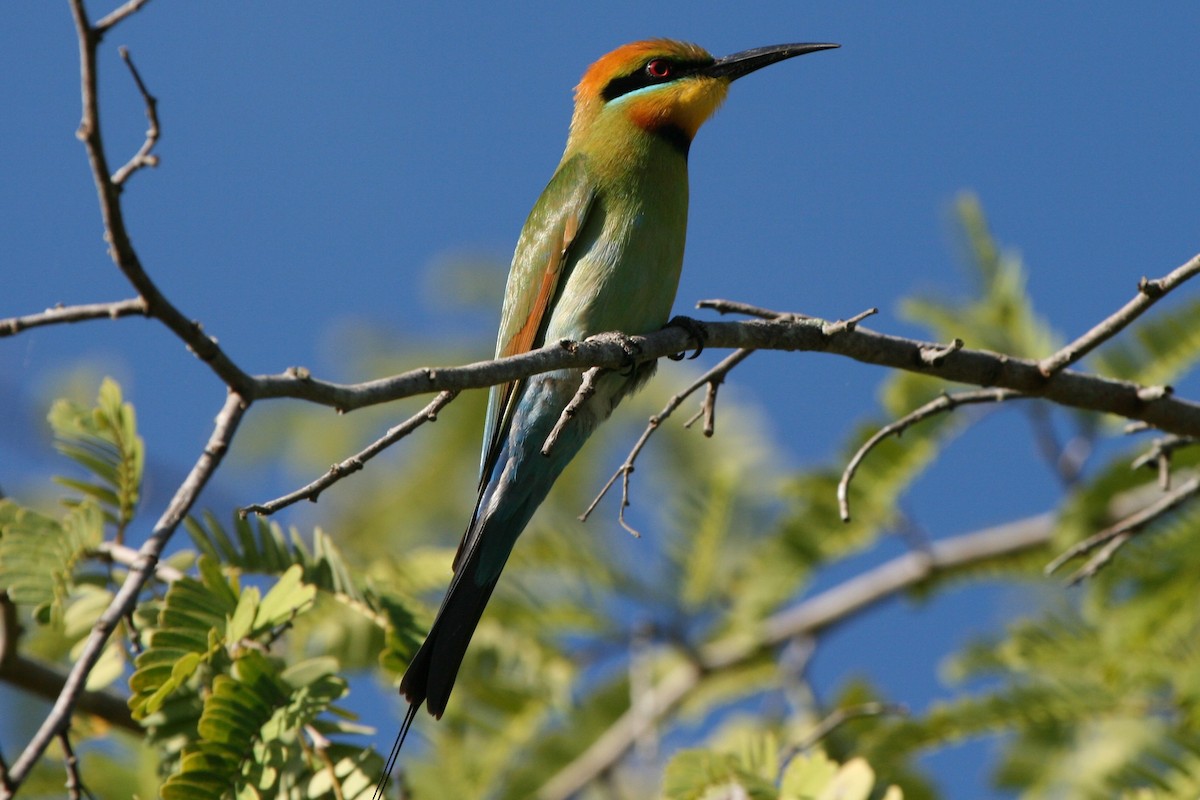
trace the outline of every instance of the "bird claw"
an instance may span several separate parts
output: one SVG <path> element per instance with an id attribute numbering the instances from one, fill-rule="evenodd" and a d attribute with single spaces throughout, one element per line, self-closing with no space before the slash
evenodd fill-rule
<path id="1" fill-rule="evenodd" d="M 668 321 L 664 327 L 680 327 L 696 342 L 696 348 L 688 360 L 695 359 L 703 352 L 708 336 L 705 326 L 698 320 L 681 315 L 677 315 Z M 666 356 L 671 360 L 677 361 L 683 360 L 685 353 L 681 352 Z"/>
<path id="2" fill-rule="evenodd" d="M 642 347 L 638 344 L 630 337 L 622 333 L 617 332 L 615 336 L 617 342 L 621 347 L 625 354 L 626 360 L 619 374 L 623 377 L 628 377 L 632 376 L 638 364 L 638 360 L 642 353 Z"/>
<path id="3" fill-rule="evenodd" d="M 643 351 L 642 347 L 629 336 L 621 332 L 611 331 L 591 337 L 598 341 L 604 341 L 616 343 L 620 346 L 624 354 L 624 359 L 619 374 L 623 377 L 628 377 L 632 375 L 639 362 Z"/>

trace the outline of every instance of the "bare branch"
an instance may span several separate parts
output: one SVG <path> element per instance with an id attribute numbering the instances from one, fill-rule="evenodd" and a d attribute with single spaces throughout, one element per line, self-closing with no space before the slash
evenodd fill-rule
<path id="1" fill-rule="evenodd" d="M 146 302 L 141 297 L 131 299 L 106 303 L 85 304 L 69 306 L 57 306 L 38 313 L 4 319 L 0 319 L 0 337 L 12 336 L 26 329 L 52 324 L 71 323 L 102 318 L 116 319 L 121 317 L 137 315 L 146 316 L 148 312 Z"/>
<path id="2" fill-rule="evenodd" d="M 1177 450 L 1200 444 L 1200 439 L 1192 437 L 1166 436 L 1153 439 L 1150 449 L 1132 462 L 1131 468 L 1136 470 L 1146 466 L 1152 466 L 1158 470 L 1160 487 L 1164 491 L 1170 490 L 1170 462 L 1172 454 Z"/>
<path id="3" fill-rule="evenodd" d="M 801 741 L 787 751 L 780 761 L 783 769 L 799 753 L 812 748 L 842 725 L 851 720 L 860 718 L 887 715 L 908 715 L 908 709 L 902 704 L 879 702 L 868 702 L 857 705 L 837 708 L 821 720 L 817 724 Z"/>
<path id="4" fill-rule="evenodd" d="M 78 761 L 71 744 L 68 731 L 64 728 L 58 735 L 64 754 L 64 765 L 67 773 L 66 786 L 69 800 L 81 800 L 82 795 L 80 778 L 78 768 Z"/>
<path id="5" fill-rule="evenodd" d="M 946 357 L 952 353 L 962 349 L 965 343 L 962 339 L 956 338 L 947 344 L 935 345 L 929 345 L 922 348 L 920 352 L 920 357 L 923 363 L 932 366 L 936 366 L 942 362 Z"/>
<path id="6" fill-rule="evenodd" d="M 715 410 L 719 387 L 723 381 L 723 376 L 707 382 L 705 396 L 698 411 L 684 423 L 684 428 L 691 428 L 694 423 L 703 417 L 704 421 L 702 432 L 706 438 L 711 438 L 715 432 Z M 736 351 L 749 353 L 754 351 Z"/>
<path id="7" fill-rule="evenodd" d="M 177 527 L 191 509 L 197 497 L 221 461 L 248 406 L 242 397 L 231 391 L 216 419 L 213 431 L 202 453 L 157 522 L 151 534 L 139 550 L 139 557 L 110 604 L 98 620 L 70 672 L 51 710 L 10 771 L 10 781 L 15 790 L 27 776 L 50 742 L 66 727 L 83 691 L 86 679 L 100 657 L 107 641 L 119 623 L 135 605 L 142 589 L 153 574 L 164 548 Z"/>
<path id="8" fill-rule="evenodd" d="M 130 160 L 111 177 L 111 182 L 116 186 L 121 187 L 130 176 L 138 170 L 145 167 L 157 167 L 159 159 L 151 153 L 160 136 L 160 129 L 157 111 L 157 99 L 149 93 L 126 48 L 122 46 L 118 51 L 128 67 L 144 102 L 149 126 L 143 144 Z"/>
<path id="9" fill-rule="evenodd" d="M 645 729 L 676 709 L 698 688 L 704 675 L 714 670 L 726 669 L 754 660 L 790 639 L 819 634 L 926 580 L 938 572 L 1047 546 L 1053 531 L 1053 514 L 1047 513 L 1002 526 L 935 542 L 927 553 L 907 553 L 766 619 L 754 637 L 741 630 L 736 636 L 700 647 L 698 658 L 673 669 L 638 699 L 637 707 L 626 711 L 583 753 L 544 784 L 536 795 L 539 800 L 567 800 L 620 760 Z"/>
<path id="10" fill-rule="evenodd" d="M 133 567 L 137 565 L 140 555 L 138 551 L 131 547 L 111 541 L 104 541 L 94 550 L 96 555 L 113 563 L 117 563 L 127 567 Z M 168 564 L 160 563 L 155 566 L 155 577 L 165 583 L 172 583 L 184 577 L 182 572 Z"/>
<path id="11" fill-rule="evenodd" d="M 597 380 L 602 371 L 600 367 L 592 367 L 583 373 L 580 386 L 576 393 L 565 407 L 545 441 L 540 451 L 542 456 L 548 456 L 558 440 L 569 421 L 577 414 L 579 410 L 595 393 Z"/>
<path id="12" fill-rule="evenodd" d="M 713 310 L 721 314 L 737 314 L 775 321 L 788 321 L 817 319 L 797 312 L 780 312 L 738 301 L 719 299 L 700 300 L 696 304 L 696 308 Z"/>
<path id="13" fill-rule="evenodd" d="M 1057 352 L 1039 362 L 1039 368 L 1043 374 L 1049 376 L 1081 358 L 1095 348 L 1121 331 L 1164 295 L 1200 272 L 1200 253 L 1159 280 L 1149 280 L 1144 277 L 1138 283 L 1138 294 L 1112 315 L 1095 326 L 1086 333 Z"/>
<path id="14" fill-rule="evenodd" d="M 837 495 L 841 520 L 848 523 L 851 518 L 849 504 L 849 486 L 863 460 L 878 444 L 891 435 L 900 436 L 908 428 L 934 415 L 950 411 L 962 405 L 984 403 L 996 403 L 1023 397 L 1019 393 L 1003 389 L 985 389 L 968 392 L 945 393 L 918 408 L 896 421 L 883 427 L 860 446 L 845 468 L 837 488 Z"/>
<path id="15" fill-rule="evenodd" d="M 25 692 L 50 700 L 57 698 L 66 683 L 67 675 L 41 662 L 14 652 L 0 665 L 0 680 Z M 99 717 L 111 725 L 137 735 L 144 735 L 145 731 L 132 717 L 125 697 L 109 691 L 86 690 L 79 695 L 75 708 L 79 711 Z"/>
<path id="16" fill-rule="evenodd" d="M 95 24 L 94 29 L 98 35 L 102 35 L 119 23 L 139 10 L 151 0 L 130 0 L 123 5 L 104 17 Z"/>
<path id="17" fill-rule="evenodd" d="M 103 32 L 139 9 L 144 4 L 128 3 L 100 22 L 103 27 L 90 27 L 83 0 L 70 0 L 80 48 L 82 115 L 77 135 L 84 145 L 98 195 L 105 236 L 112 259 L 146 304 L 146 314 L 158 318 L 173 332 L 230 387 L 248 399 L 252 399 L 250 377 L 228 358 L 213 338 L 205 334 L 201 325 L 183 315 L 161 292 L 142 267 L 126 226 L 120 201 L 120 187 L 111 176 L 101 134 L 96 74 L 96 51 Z"/>
<path id="18" fill-rule="evenodd" d="M 436 421 L 438 413 L 459 395 L 454 391 L 444 391 L 415 415 L 388 430 L 385 435 L 355 455 L 331 467 L 324 475 L 301 488 L 281 497 L 262 504 L 255 504 L 239 509 L 239 514 L 244 517 L 248 514 L 253 513 L 264 516 L 272 514 L 305 498 L 315 503 L 321 492 L 343 478 L 364 468 L 366 462 L 425 423 Z"/>
<path id="19" fill-rule="evenodd" d="M 1073 558 L 1089 553 L 1102 545 L 1108 545 L 1068 579 L 1073 584 L 1092 576 L 1111 559 L 1117 549 L 1146 526 L 1200 493 L 1200 476 L 1194 476 L 1174 490 L 1164 494 L 1156 501 L 1125 517 L 1115 524 L 1077 543 L 1048 564 L 1045 569 L 1046 574 L 1051 574 Z"/>
<path id="20" fill-rule="evenodd" d="M 708 347 L 768 350 L 824 352 L 848 357 L 862 362 L 918 373 L 954 382 L 1007 389 L 1072 407 L 1115 414 L 1133 420 L 1143 420 L 1166 432 L 1200 437 L 1200 404 L 1132 383 L 1064 369 L 1046 378 L 1035 361 L 966 348 L 951 352 L 932 365 L 921 354 L 936 344 L 878 333 L 858 326 L 827 336 L 822 329 L 832 324 L 818 320 L 756 321 L 705 323 Z M 287 373 L 253 378 L 252 398 L 293 397 L 347 411 L 418 394 L 447 390 L 482 388 L 558 369 L 601 367 L 617 369 L 629 363 L 626 349 L 610 337 L 599 336 L 580 342 L 558 342 L 525 354 L 458 367 L 422 368 L 391 377 L 352 385 L 333 383 Z M 627 339 L 641 351 L 643 360 L 659 358 L 688 348 L 690 336 L 679 328 L 670 327 Z"/>
<path id="21" fill-rule="evenodd" d="M 634 463 L 654 432 L 692 393 L 714 380 L 720 381 L 731 369 L 750 355 L 754 350 L 741 349 L 728 356 L 682 391 L 671 397 L 661 411 L 650 419 L 645 429 L 631 450 L 625 461 L 612 476 L 589 506 L 580 517 L 580 521 L 586 521 L 599 503 L 620 477 L 623 481 L 622 498 L 618 522 L 627 530 L 636 536 L 640 536 L 637 531 L 628 525 L 624 519 L 624 509 L 629 506 L 629 478 L 634 470 Z"/>

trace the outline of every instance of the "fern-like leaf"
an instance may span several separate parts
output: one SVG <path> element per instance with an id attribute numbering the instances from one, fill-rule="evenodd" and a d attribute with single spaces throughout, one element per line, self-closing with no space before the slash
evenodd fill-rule
<path id="1" fill-rule="evenodd" d="M 60 521 L 22 507 L 7 499 L 0 503 L 0 582 L 14 602 L 32 607 L 35 619 L 43 624 L 61 625 L 64 605 L 72 586 L 75 569 L 80 560 L 103 539 L 104 514 L 95 503 L 86 500 L 70 510 Z"/>
<path id="2" fill-rule="evenodd" d="M 361 602 L 363 597 L 340 551 L 328 536 L 318 529 L 314 532 L 312 549 L 308 547 L 297 530 L 292 529 L 286 533 L 278 524 L 259 517 L 244 518 L 234 515 L 232 535 L 212 512 L 205 512 L 201 520 L 190 517 L 185 520 L 185 527 L 192 541 L 200 553 L 217 562 L 246 572 L 269 575 L 280 575 L 293 566 L 302 568 L 303 581 L 325 591 Z"/>
<path id="3" fill-rule="evenodd" d="M 144 466 L 144 444 L 136 429 L 136 416 L 132 405 L 123 401 L 119 385 L 112 378 L 105 378 L 101 385 L 95 407 L 88 408 L 67 400 L 56 400 L 47 417 L 54 433 L 56 449 L 83 467 L 92 479 L 56 478 L 58 482 L 96 501 L 104 508 L 106 516 L 117 528 L 115 539 L 120 542 L 137 509 Z"/>

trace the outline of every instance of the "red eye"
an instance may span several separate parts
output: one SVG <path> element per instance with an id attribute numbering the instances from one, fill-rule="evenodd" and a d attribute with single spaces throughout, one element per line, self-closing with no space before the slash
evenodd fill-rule
<path id="1" fill-rule="evenodd" d="M 654 59 L 648 63 L 645 67 L 647 74 L 655 78 L 662 79 L 670 76 L 672 71 L 671 63 L 663 59 Z"/>

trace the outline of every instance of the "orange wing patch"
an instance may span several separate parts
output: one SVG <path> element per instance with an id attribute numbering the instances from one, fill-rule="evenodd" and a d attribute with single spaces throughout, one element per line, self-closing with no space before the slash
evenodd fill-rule
<path id="1" fill-rule="evenodd" d="M 498 353 L 498 358 L 528 352 L 541 344 L 538 340 L 549 320 L 550 308 L 558 289 L 564 268 L 569 261 L 574 242 L 586 223 L 595 196 L 589 196 L 577 212 L 567 215 L 561 225 L 561 246 L 552 251 L 528 317 Z M 497 407 L 500 420 L 492 432 L 492 439 L 488 444 L 487 469 L 481 471 L 479 491 L 480 499 L 490 477 L 491 468 L 495 463 L 512 419 L 523 381 L 510 381 L 499 388 Z M 456 571 L 467 545 L 470 529 L 460 543 L 453 562 L 453 567 Z"/>

